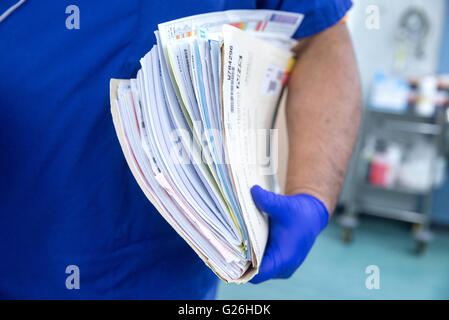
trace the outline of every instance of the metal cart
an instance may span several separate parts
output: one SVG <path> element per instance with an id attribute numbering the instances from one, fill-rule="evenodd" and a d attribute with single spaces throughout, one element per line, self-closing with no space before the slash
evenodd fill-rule
<path id="1" fill-rule="evenodd" d="M 437 108 L 435 114 L 431 117 L 423 117 L 415 114 L 411 104 L 405 113 L 398 114 L 366 108 L 364 116 L 360 141 L 361 147 L 355 158 L 355 170 L 353 177 L 352 191 L 348 203 L 344 205 L 345 210 L 338 220 L 343 229 L 343 241 L 348 242 L 352 241 L 354 229 L 358 226 L 358 217 L 360 213 L 402 221 L 408 222 L 413 225 L 413 236 L 417 243 L 416 252 L 421 253 L 425 251 L 427 244 L 432 240 L 432 235 L 429 229 L 430 216 L 432 209 L 432 200 L 433 188 L 418 191 L 398 186 L 388 187 L 381 187 L 370 185 L 367 181 L 367 175 L 366 162 L 363 158 L 363 150 L 369 136 L 387 140 L 392 139 L 400 143 L 409 144 L 419 137 L 426 139 L 431 143 L 436 152 L 429 174 L 433 173 L 436 165 L 437 157 L 443 153 L 443 142 L 447 116 L 444 108 Z M 383 198 L 397 200 L 401 203 L 412 204 L 407 207 L 394 204 L 394 201 L 374 201 Z"/>

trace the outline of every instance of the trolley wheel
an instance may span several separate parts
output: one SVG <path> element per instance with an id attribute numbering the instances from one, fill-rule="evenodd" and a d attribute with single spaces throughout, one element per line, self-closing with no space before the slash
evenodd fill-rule
<path id="1" fill-rule="evenodd" d="M 352 242 L 353 240 L 353 230 L 350 228 L 346 228 L 343 230 L 342 239 L 343 237 L 343 242 L 348 243 Z"/>
<path id="2" fill-rule="evenodd" d="M 424 241 L 417 241 L 416 248 L 416 253 L 417 255 L 421 255 L 425 253 L 426 252 L 428 243 Z"/>
<path id="3" fill-rule="evenodd" d="M 422 225 L 417 224 L 413 226 L 413 236 L 416 241 L 416 247 L 415 252 L 417 255 L 421 255 L 425 253 L 427 249 L 428 244 L 433 240 L 433 235 L 431 231 L 429 229 Z"/>

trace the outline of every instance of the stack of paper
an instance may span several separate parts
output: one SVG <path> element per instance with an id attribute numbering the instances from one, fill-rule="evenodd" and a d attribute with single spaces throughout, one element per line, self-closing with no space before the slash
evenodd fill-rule
<path id="1" fill-rule="evenodd" d="M 268 223 L 266 215 L 258 211 L 251 198 L 250 189 L 256 183 L 267 189 L 273 189 L 273 176 L 276 172 L 275 137 L 270 130 L 281 91 L 292 65 L 293 58 L 290 50 L 294 42 L 291 38 L 302 20 L 302 15 L 285 12 L 265 10 L 236 10 L 194 16 L 160 24 L 156 33 L 157 44 L 141 60 L 141 68 L 133 80 L 111 80 L 111 107 L 115 128 L 129 166 L 144 193 L 163 216 L 220 278 L 229 282 L 245 282 L 257 274 L 268 236 Z"/>

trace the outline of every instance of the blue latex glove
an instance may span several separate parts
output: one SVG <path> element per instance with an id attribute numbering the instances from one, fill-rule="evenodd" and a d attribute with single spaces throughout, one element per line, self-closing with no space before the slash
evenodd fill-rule
<path id="1" fill-rule="evenodd" d="M 267 245 L 259 272 L 250 282 L 253 283 L 259 283 L 274 278 L 289 278 L 302 263 L 306 257 L 319 233 L 327 226 L 329 218 L 329 214 L 326 208 L 322 202 L 313 196 L 306 194 L 300 194 L 288 196 L 276 194 L 265 190 L 257 185 L 251 188 L 252 197 L 257 207 L 261 210 L 269 215 L 270 221 L 270 231 Z"/>

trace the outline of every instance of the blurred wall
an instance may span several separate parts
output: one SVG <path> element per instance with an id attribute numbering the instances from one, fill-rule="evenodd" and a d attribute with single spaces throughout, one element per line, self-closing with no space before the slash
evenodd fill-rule
<path id="1" fill-rule="evenodd" d="M 404 72 L 405 75 L 410 75 L 423 74 L 437 71 L 439 62 L 439 57 L 443 26 L 444 28 L 444 16 L 446 0 L 402 0 L 398 1 L 386 0 L 353 0 L 354 4 L 353 8 L 350 12 L 348 22 L 348 26 L 352 35 L 356 52 L 358 56 L 360 71 L 365 89 L 369 84 L 373 74 L 378 70 L 382 70 L 386 72 L 393 72 L 394 59 L 397 46 L 395 38 L 397 33 L 397 28 L 401 15 L 407 8 L 412 7 L 418 8 L 423 10 L 431 20 L 430 30 L 424 47 L 424 56 L 421 60 L 409 56 L 409 62 Z M 379 29 L 370 29 L 366 23 L 369 19 L 370 14 L 368 10 L 370 6 L 376 6 L 379 11 Z"/>

